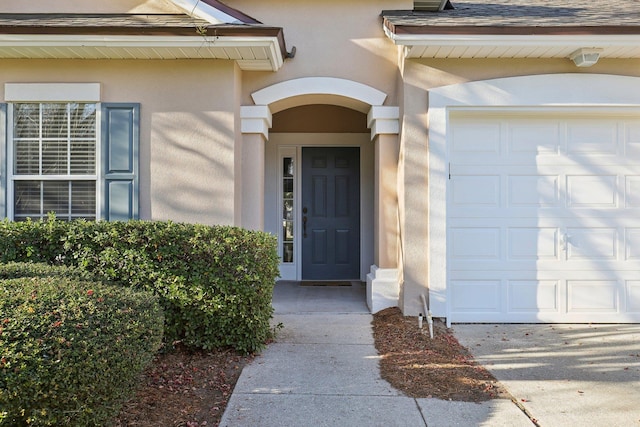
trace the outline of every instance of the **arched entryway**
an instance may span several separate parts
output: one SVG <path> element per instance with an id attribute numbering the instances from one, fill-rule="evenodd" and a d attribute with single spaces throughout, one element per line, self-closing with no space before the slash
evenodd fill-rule
<path id="1" fill-rule="evenodd" d="M 387 95 L 372 87 L 353 81 L 334 78 L 312 77 L 281 82 L 252 93 L 255 106 L 242 106 L 243 158 L 243 223 L 277 235 L 282 277 L 289 280 L 314 279 L 350 279 L 367 280 L 369 306 L 374 312 L 385 306 L 397 305 L 396 211 L 388 207 L 396 203 L 396 180 L 398 145 L 398 107 L 382 105 Z M 357 256 L 357 265 L 342 270 L 346 261 L 351 262 Z M 328 208 L 326 218 L 312 217 L 312 213 L 323 215 L 323 208 Z M 353 215 L 344 223 L 343 216 Z M 333 259 L 324 259 L 328 253 Z"/>

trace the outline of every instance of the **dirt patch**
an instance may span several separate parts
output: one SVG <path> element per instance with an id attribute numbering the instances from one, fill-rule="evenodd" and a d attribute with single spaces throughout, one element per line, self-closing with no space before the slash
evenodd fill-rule
<path id="1" fill-rule="evenodd" d="M 251 358 L 241 356 L 233 351 L 193 352 L 180 348 L 173 352 L 158 355 L 151 366 L 146 370 L 134 398 L 125 404 L 115 424 L 118 427 L 130 426 L 143 427 L 155 427 L 159 426 L 174 427 L 218 426 L 223 413 L 242 369 Z"/>
<path id="2" fill-rule="evenodd" d="M 434 339 L 430 338 L 426 320 L 423 323 L 423 328 L 419 330 L 417 317 L 404 317 L 397 306 L 380 311 L 374 315 L 373 326 L 375 345 L 382 358 L 380 364 L 381 376 L 397 389 L 412 397 L 421 398 L 431 397 L 458 401 L 479 402 L 497 398 L 510 398 L 502 385 L 485 369 L 476 363 L 467 349 L 461 345 L 446 326 L 440 321 L 434 321 Z"/>

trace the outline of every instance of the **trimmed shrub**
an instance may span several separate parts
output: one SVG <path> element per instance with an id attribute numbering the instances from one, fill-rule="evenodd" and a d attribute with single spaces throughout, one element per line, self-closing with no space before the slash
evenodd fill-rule
<path id="1" fill-rule="evenodd" d="M 150 362 L 161 344 L 163 317 L 157 298 L 149 293 L 60 277 L 61 268 L 43 272 L 44 277 L 34 277 L 0 280 L 0 426 L 34 425 L 41 426 L 95 426 L 108 424 L 118 413 L 121 405 L 134 389 L 141 372 Z M 47 270 L 39 265 L 36 270 Z"/>
<path id="2" fill-rule="evenodd" d="M 269 322 L 273 312 L 271 304 L 273 289 L 278 273 L 278 260 L 275 237 L 266 233 L 225 226 L 211 226 L 166 222 L 142 221 L 114 222 L 60 221 L 50 218 L 45 221 L 18 223 L 0 222 L 0 262 L 32 260 L 71 265 L 94 274 L 102 280 L 125 287 L 148 290 L 159 296 L 165 312 L 165 338 L 168 342 L 181 341 L 188 347 L 206 349 L 232 347 L 241 352 L 248 353 L 260 351 L 272 334 Z"/>
<path id="3" fill-rule="evenodd" d="M 82 280 L 85 281 L 98 281 L 95 276 L 87 271 L 73 267 L 59 266 L 54 266 L 42 263 L 10 262 L 5 264 L 0 264 L 0 280 L 7 279 L 34 277 L 51 277 Z"/>

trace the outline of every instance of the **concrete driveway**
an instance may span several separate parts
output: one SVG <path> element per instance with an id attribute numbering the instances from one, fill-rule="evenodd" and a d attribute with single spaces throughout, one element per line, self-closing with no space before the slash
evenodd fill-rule
<path id="1" fill-rule="evenodd" d="M 487 367 L 502 384 L 508 389 L 527 414 L 541 426 L 640 426 L 640 325 L 526 325 L 453 324 L 454 335 L 470 350 L 478 362 Z"/>

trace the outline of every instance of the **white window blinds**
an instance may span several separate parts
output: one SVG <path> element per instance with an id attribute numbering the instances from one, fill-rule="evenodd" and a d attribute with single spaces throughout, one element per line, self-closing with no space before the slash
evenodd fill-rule
<path id="1" fill-rule="evenodd" d="M 97 140 L 96 103 L 16 103 L 13 108 L 13 135 L 14 159 L 13 166 L 15 219 L 41 218 L 54 211 L 59 219 L 86 218 L 96 218 L 96 156 Z"/>

